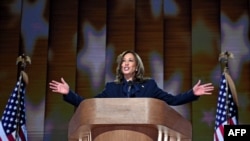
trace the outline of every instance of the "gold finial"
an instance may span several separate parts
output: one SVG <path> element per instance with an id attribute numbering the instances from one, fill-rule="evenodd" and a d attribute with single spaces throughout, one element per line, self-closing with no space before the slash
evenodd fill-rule
<path id="1" fill-rule="evenodd" d="M 31 60 L 30 57 L 23 54 L 22 55 L 17 57 L 16 61 L 16 65 L 20 64 L 20 68 L 21 70 L 20 74 L 22 75 L 24 80 L 27 85 L 28 83 L 28 76 L 26 72 L 24 71 L 27 65 L 28 64 L 26 63 L 31 64 Z"/>
<path id="2" fill-rule="evenodd" d="M 228 60 L 234 58 L 234 55 L 231 53 L 227 51 L 220 53 L 219 58 L 219 60 L 223 69 L 223 71 L 228 71 Z"/>

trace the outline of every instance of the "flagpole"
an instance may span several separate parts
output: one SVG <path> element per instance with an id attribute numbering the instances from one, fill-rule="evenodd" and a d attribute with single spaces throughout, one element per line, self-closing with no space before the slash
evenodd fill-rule
<path id="1" fill-rule="evenodd" d="M 219 59 L 219 60 L 221 64 L 222 69 L 222 73 L 225 75 L 229 74 L 229 70 L 228 63 L 229 58 L 233 58 L 233 54 L 227 51 L 222 53 L 221 52 Z M 227 120 L 230 118 L 229 115 L 229 105 L 230 103 L 228 101 L 228 94 L 229 96 L 228 92 L 229 94 L 228 89 L 229 91 L 228 81 L 226 77 L 226 89 L 227 87 L 226 92 L 226 108 L 227 106 L 226 113 L 226 119 L 227 125 L 232 124 Z"/>
<path id="2" fill-rule="evenodd" d="M 20 75 L 18 82 L 20 85 L 19 84 L 17 92 L 18 96 L 17 94 L 18 101 L 17 99 L 18 103 L 17 107 L 17 111 L 16 120 L 17 118 L 16 127 L 17 127 L 16 130 L 15 139 L 18 141 L 19 141 L 19 135 L 20 121 L 19 123 L 20 119 L 20 107 L 21 103 L 20 105 L 21 98 L 20 100 L 21 96 L 20 95 L 20 90 L 21 84 L 22 76 Z"/>
<path id="3" fill-rule="evenodd" d="M 16 61 L 16 65 L 18 65 L 18 70 L 21 70 L 19 71 L 18 72 L 18 77 L 19 75 L 18 80 L 19 78 L 18 82 L 19 84 L 17 92 L 18 96 L 17 94 L 18 101 L 17 110 L 16 120 L 17 118 L 16 127 L 17 127 L 16 130 L 15 139 L 18 141 L 19 141 L 20 137 L 19 137 L 20 121 L 20 115 L 21 99 L 20 91 L 21 89 L 21 83 L 23 79 L 24 81 L 25 82 L 23 83 L 28 84 L 28 76 L 25 71 L 25 69 L 27 65 L 27 63 L 31 64 L 31 60 L 30 57 L 23 54 L 21 56 L 17 57 Z"/>
<path id="4" fill-rule="evenodd" d="M 219 57 L 220 65 L 221 63 L 222 73 L 227 72 L 228 72 L 228 60 L 229 58 L 233 58 L 233 54 L 228 52 L 227 50 L 226 52 L 222 52 Z"/>
<path id="5" fill-rule="evenodd" d="M 221 52 L 219 57 L 219 61 L 221 66 L 221 75 L 219 91 L 216 114 L 215 123 L 214 137 L 214 141 L 224 141 L 224 126 L 227 125 L 237 125 L 238 123 L 238 104 L 236 88 L 232 79 L 229 73 L 229 71 L 228 62 L 230 58 L 233 58 L 233 54 L 227 51 L 225 52 Z"/>

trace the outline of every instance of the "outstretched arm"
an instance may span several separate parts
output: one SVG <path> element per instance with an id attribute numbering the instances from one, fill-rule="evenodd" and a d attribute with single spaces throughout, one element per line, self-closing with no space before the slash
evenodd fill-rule
<path id="1" fill-rule="evenodd" d="M 69 85 L 67 84 L 63 78 L 61 78 L 61 82 L 60 82 L 53 80 L 49 83 L 49 88 L 53 91 L 51 92 L 56 92 L 61 94 L 66 95 L 68 94 L 70 89 L 69 90 Z"/>
<path id="2" fill-rule="evenodd" d="M 208 83 L 202 84 L 201 83 L 200 79 L 194 86 L 193 88 L 193 92 L 196 96 L 207 95 L 211 95 L 213 90 L 214 90 L 214 85 L 213 87 L 212 83 Z"/>

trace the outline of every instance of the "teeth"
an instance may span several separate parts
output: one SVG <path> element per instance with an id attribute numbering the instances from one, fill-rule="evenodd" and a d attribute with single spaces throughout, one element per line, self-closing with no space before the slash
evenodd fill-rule
<path id="1" fill-rule="evenodd" d="M 126 70 L 130 70 L 129 69 L 128 67 L 124 67 L 125 72 Z"/>

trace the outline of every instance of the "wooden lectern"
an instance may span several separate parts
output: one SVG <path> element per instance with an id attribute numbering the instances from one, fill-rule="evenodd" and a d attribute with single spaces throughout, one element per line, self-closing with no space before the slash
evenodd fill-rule
<path id="1" fill-rule="evenodd" d="M 68 136 L 68 141 L 175 141 L 192 141 L 192 127 L 190 121 L 184 118 L 178 113 L 163 101 L 157 99 L 151 98 L 93 98 L 91 99 L 87 99 L 82 102 L 76 110 L 69 123 Z"/>

